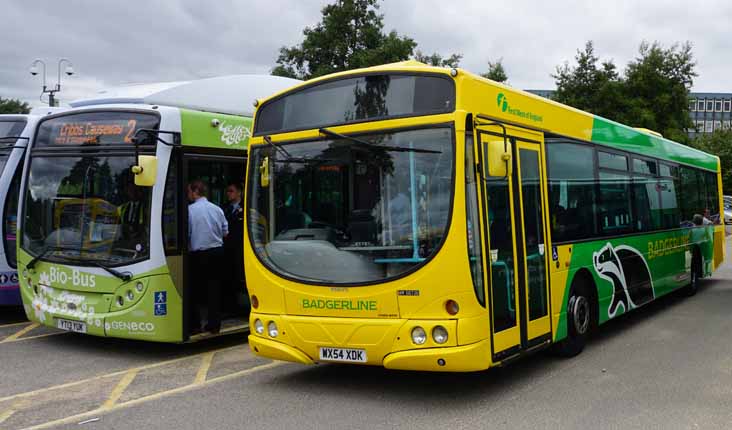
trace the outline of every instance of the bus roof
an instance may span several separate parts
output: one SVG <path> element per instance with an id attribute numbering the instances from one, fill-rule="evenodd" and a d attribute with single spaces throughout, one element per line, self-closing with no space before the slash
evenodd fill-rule
<path id="1" fill-rule="evenodd" d="M 542 131 L 548 133 L 595 143 L 606 146 L 717 171 L 719 167 L 718 157 L 665 138 L 658 133 L 642 129 L 636 129 L 540 96 L 487 79 L 463 69 L 455 69 L 457 73 L 455 79 L 461 82 L 462 90 L 457 95 L 457 108 L 476 114 L 483 114 L 497 120 Z M 293 93 L 321 82 L 339 78 L 372 73 L 407 72 L 422 73 L 426 72 L 450 75 L 455 72 L 448 68 L 431 66 L 415 61 L 406 61 L 335 73 L 315 78 L 306 82 L 300 82 L 263 100 L 260 106 L 287 93 Z"/>
<path id="2" fill-rule="evenodd" d="M 301 82 L 294 79 L 268 75 L 231 75 L 197 80 L 127 85 L 100 90 L 97 96 L 73 101 L 69 104 L 74 108 L 108 104 L 145 104 L 177 107 L 196 110 L 252 117 L 254 109 L 252 101 L 292 86 Z"/>

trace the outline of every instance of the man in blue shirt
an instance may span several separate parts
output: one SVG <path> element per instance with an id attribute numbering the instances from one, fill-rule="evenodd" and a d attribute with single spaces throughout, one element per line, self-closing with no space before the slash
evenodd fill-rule
<path id="1" fill-rule="evenodd" d="M 205 331 L 209 331 L 215 334 L 220 331 L 221 321 L 220 311 L 221 305 L 221 283 L 225 254 L 223 246 L 224 240 L 228 233 L 228 224 L 222 209 L 207 200 L 207 185 L 198 179 L 189 184 L 187 189 L 188 199 L 192 202 L 188 207 L 188 231 L 191 266 L 190 270 L 195 300 L 190 307 L 192 311 L 191 332 L 194 333 L 200 330 L 201 322 L 199 311 L 197 305 L 206 299 L 208 313 Z"/>

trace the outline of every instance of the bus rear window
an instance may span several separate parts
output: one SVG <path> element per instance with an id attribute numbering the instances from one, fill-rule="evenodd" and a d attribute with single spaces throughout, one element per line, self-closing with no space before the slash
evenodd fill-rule
<path id="1" fill-rule="evenodd" d="M 315 85 L 273 100 L 262 106 L 257 115 L 254 135 L 268 134 L 289 131 L 307 129 L 372 120 L 452 112 L 455 107 L 455 89 L 453 81 L 446 76 L 426 75 L 377 74 L 337 80 Z"/>

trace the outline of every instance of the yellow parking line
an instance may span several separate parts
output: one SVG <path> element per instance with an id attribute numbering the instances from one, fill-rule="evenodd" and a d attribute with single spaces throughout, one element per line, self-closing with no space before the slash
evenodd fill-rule
<path id="1" fill-rule="evenodd" d="M 18 339 L 19 338 L 25 334 L 36 328 L 40 326 L 40 324 L 38 323 L 33 323 L 26 327 L 25 327 L 12 335 L 11 335 L 0 341 L 0 343 L 11 342 Z"/>
<path id="2" fill-rule="evenodd" d="M 22 325 L 31 324 L 31 322 L 29 321 L 25 321 L 21 322 L 12 323 L 4 324 L 0 324 L 0 328 L 4 328 Z"/>
<path id="3" fill-rule="evenodd" d="M 78 422 L 85 419 L 98 417 L 102 414 L 145 403 L 172 395 L 186 392 L 212 384 L 221 382 L 233 379 L 253 373 L 278 367 L 287 364 L 286 362 L 275 361 L 226 375 L 210 379 L 200 384 L 193 383 L 185 386 L 153 394 L 121 403 L 119 403 L 107 409 L 101 408 L 71 416 L 26 428 L 25 430 L 40 430 L 62 425 L 65 425 Z"/>
<path id="4" fill-rule="evenodd" d="M 12 395 L 0 398 L 0 403 L 20 398 L 25 398 L 50 391 L 67 388 L 103 379 L 121 375 L 134 370 L 139 372 L 145 370 L 175 363 L 191 359 L 201 355 L 207 354 L 208 352 L 195 354 L 178 358 L 149 364 L 132 368 L 92 377 L 86 379 L 80 380 L 27 392 Z M 229 347 L 223 348 L 216 351 L 225 351 L 237 348 L 242 348 L 242 345 L 235 345 Z"/>
<path id="5" fill-rule="evenodd" d="M 123 376 L 117 385 L 113 390 L 110 395 L 108 399 L 102 404 L 101 409 L 108 409 L 114 406 L 127 388 L 132 382 L 138 373 L 138 370 L 130 370 Z"/>
<path id="6" fill-rule="evenodd" d="M 2 413 L 0 413 L 0 425 L 13 415 L 16 411 L 16 409 L 10 409 Z"/>
<path id="7" fill-rule="evenodd" d="M 197 372 L 196 376 L 194 380 L 194 384 L 199 384 L 205 381 L 214 356 L 217 351 L 212 351 L 202 356 L 202 362 Z"/>
<path id="8" fill-rule="evenodd" d="M 67 334 L 72 333 L 70 332 L 64 331 L 60 331 L 58 332 L 41 334 L 41 335 L 28 336 L 11 340 L 7 340 L 7 339 L 1 342 L 0 343 L 20 342 L 23 341 L 47 337 L 52 336 Z"/>
<path id="9" fill-rule="evenodd" d="M 28 400 L 21 400 L 17 402 L 16 402 L 11 408 L 2 413 L 0 413 L 0 424 L 1 424 L 7 420 L 13 415 L 21 408 L 26 406 L 28 402 L 26 401 Z"/>

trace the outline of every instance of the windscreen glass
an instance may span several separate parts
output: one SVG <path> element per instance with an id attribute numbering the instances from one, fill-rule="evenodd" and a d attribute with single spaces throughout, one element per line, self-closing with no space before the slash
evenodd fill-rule
<path id="1" fill-rule="evenodd" d="M 277 147 L 263 146 L 252 149 L 249 184 L 249 205 L 248 218 L 251 241 L 260 259 L 275 272 L 316 283 L 364 283 L 380 281 L 398 276 L 423 263 L 436 252 L 447 233 L 453 184 L 454 151 L 452 129 L 443 127 L 357 136 L 358 142 L 347 138 L 296 143 Z"/>

